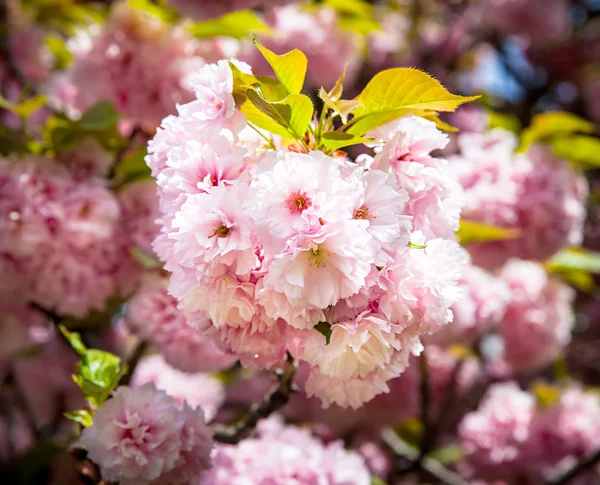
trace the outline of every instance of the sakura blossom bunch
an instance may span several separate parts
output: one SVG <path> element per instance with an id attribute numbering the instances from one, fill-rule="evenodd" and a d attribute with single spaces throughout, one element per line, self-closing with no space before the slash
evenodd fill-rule
<path id="1" fill-rule="evenodd" d="M 186 82 L 187 75 L 205 62 L 200 55 L 200 44 L 183 29 L 168 26 L 157 17 L 122 2 L 117 4 L 111 11 L 110 18 L 102 25 L 93 24 L 70 40 L 68 46 L 74 58 L 67 71 L 56 76 L 49 84 L 49 93 L 75 114 L 79 114 L 100 101 L 107 100 L 114 104 L 118 111 L 133 124 L 154 129 L 163 117 L 172 112 L 175 104 L 190 101 L 192 97 Z"/>
<path id="2" fill-rule="evenodd" d="M 176 404 L 173 398 L 158 390 L 150 383 L 137 388 L 119 387 L 114 393 L 113 397 L 107 401 L 95 412 L 92 425 L 84 429 L 81 435 L 81 442 L 86 448 L 91 459 L 99 465 L 102 475 L 106 479 L 126 485 L 139 485 L 143 484 L 162 485 L 197 483 L 203 473 L 210 465 L 210 453 L 212 446 L 212 433 L 205 423 L 202 408 L 192 408 L 186 403 Z"/>
<path id="3" fill-rule="evenodd" d="M 43 158 L 30 156 L 19 160 L 0 160 L 0 209 L 1 213 L 0 250 L 3 273 L 12 282 L 1 297 L 25 303 L 33 303 L 58 313 L 82 317 L 92 310 L 103 310 L 107 299 L 125 289 L 130 278 L 134 277 L 135 269 L 120 236 L 120 208 L 116 198 L 99 179 L 77 180 L 66 169 Z"/>
<path id="4" fill-rule="evenodd" d="M 407 368 L 409 356 L 420 351 L 419 335 L 434 333 L 453 319 L 450 308 L 461 296 L 457 283 L 468 256 L 451 238 L 458 225 L 462 196 L 460 185 L 444 172 L 445 162 L 430 156 L 430 152 L 447 141 L 433 123 L 412 116 L 380 129 L 389 141 L 375 158 L 355 164 L 317 150 L 270 150 L 244 141 L 245 118 L 235 105 L 233 68 L 225 61 L 205 66 L 189 78 L 198 99 L 178 107 L 178 115 L 166 118 L 150 146 L 147 161 L 157 179 L 161 198 L 162 231 L 154 247 L 172 274 L 169 290 L 191 323 L 201 330 L 215 335 L 247 365 L 261 369 L 281 363 L 286 350 L 312 367 L 305 386 L 309 395 L 318 395 L 324 402 L 356 407 L 388 389 L 386 382 Z M 236 68 L 249 73 L 248 65 L 237 64 Z"/>
<path id="5" fill-rule="evenodd" d="M 331 485 L 368 485 L 370 481 L 369 473 L 364 462 L 357 453 L 345 450 L 341 441 L 335 441 L 326 445 L 310 435 L 308 430 L 292 426 L 285 426 L 280 419 L 272 418 L 259 424 L 259 437 L 245 440 L 234 446 L 228 445 L 217 445 L 213 454 L 213 466 L 200 483 L 204 485 L 219 485 L 240 484 L 245 482 L 261 484 L 274 483 L 294 483 L 300 485 L 309 485 L 320 483 Z"/>
<path id="6" fill-rule="evenodd" d="M 498 129 L 482 133 L 466 133 L 459 136 L 460 155 L 451 158 L 450 168 L 457 176 L 465 191 L 467 203 L 461 216 L 466 220 L 514 230 L 515 236 L 505 240 L 470 244 L 468 248 L 475 263 L 488 268 L 498 268 L 511 257 L 542 261 L 550 257 L 564 247 L 581 243 L 583 236 L 583 225 L 586 215 L 584 204 L 588 192 L 587 183 L 581 172 L 562 159 L 553 154 L 549 147 L 539 144 L 532 145 L 526 154 L 515 153 L 518 141 L 512 133 Z"/>
<path id="7" fill-rule="evenodd" d="M 482 478 L 504 479 L 511 483 L 516 480 L 525 480 L 529 483 L 540 483 L 573 465 L 577 460 L 587 456 L 596 450 L 600 443 L 598 437 L 598 425 L 600 421 L 600 399 L 592 392 L 586 392 L 576 386 L 559 389 L 540 384 L 534 387 L 532 392 L 523 391 L 513 382 L 493 385 L 487 392 L 478 410 L 465 415 L 459 427 L 459 435 L 467 460 L 461 465 L 462 473 L 468 476 L 473 473 Z M 584 475 L 580 478 L 583 483 L 593 483 L 593 470 L 590 474 L 591 482 L 587 482 Z"/>

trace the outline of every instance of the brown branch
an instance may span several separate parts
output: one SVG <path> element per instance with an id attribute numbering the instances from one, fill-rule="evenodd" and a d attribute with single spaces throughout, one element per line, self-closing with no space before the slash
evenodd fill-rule
<path id="1" fill-rule="evenodd" d="M 414 448 L 399 437 L 393 429 L 389 428 L 385 428 L 381 433 L 381 437 L 384 443 L 396 456 L 405 458 L 417 464 L 417 468 L 421 470 L 445 485 L 469 485 L 462 478 L 447 468 L 438 461 L 428 456 L 420 457 L 421 450 Z"/>
<path id="2" fill-rule="evenodd" d="M 126 364 L 127 368 L 126 372 L 121 378 L 119 382 L 119 386 L 125 386 L 129 385 L 134 373 L 137 366 L 142 358 L 146 352 L 148 346 L 147 342 L 140 340 L 136 345 L 135 349 L 131 353 L 127 360 Z"/>
<path id="3" fill-rule="evenodd" d="M 566 471 L 553 479 L 548 481 L 548 485 L 564 485 L 570 482 L 571 480 L 600 462 L 600 448 L 597 451 L 590 455 L 582 459 L 578 462 L 571 468 Z"/>
<path id="4" fill-rule="evenodd" d="M 289 353 L 283 369 L 278 375 L 279 383 L 276 387 L 269 392 L 263 401 L 254 405 L 243 419 L 237 423 L 227 426 L 220 426 L 215 428 L 214 439 L 218 442 L 230 444 L 236 444 L 250 434 L 255 428 L 259 420 L 267 417 L 284 406 L 288 402 L 293 391 L 293 381 L 296 371 L 296 366 L 293 359 Z"/>

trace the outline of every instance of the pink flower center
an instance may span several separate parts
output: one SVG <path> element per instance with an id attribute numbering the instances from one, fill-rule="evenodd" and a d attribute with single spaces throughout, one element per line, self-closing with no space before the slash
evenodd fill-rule
<path id="1" fill-rule="evenodd" d="M 301 213 L 312 205 L 312 203 L 310 199 L 305 192 L 298 192 L 291 193 L 286 202 L 291 212 Z"/>
<path id="2" fill-rule="evenodd" d="M 369 212 L 369 208 L 363 205 L 357 209 L 354 214 L 354 218 L 357 219 L 367 220 L 372 218 L 372 216 Z"/>
<path id="3" fill-rule="evenodd" d="M 217 228 L 214 231 L 211 237 L 215 236 L 220 238 L 227 237 L 228 234 L 230 229 L 226 226 L 222 225 Z"/>
<path id="4" fill-rule="evenodd" d="M 308 250 L 308 257 L 309 263 L 313 266 L 318 268 L 326 266 L 326 258 L 327 254 L 326 250 L 321 246 L 323 245 L 318 245 L 316 249 L 312 249 L 312 248 Z"/>

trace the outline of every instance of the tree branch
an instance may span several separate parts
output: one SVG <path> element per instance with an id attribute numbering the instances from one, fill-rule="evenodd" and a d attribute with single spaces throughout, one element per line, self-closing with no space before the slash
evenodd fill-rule
<path id="1" fill-rule="evenodd" d="M 146 341 L 140 340 L 128 358 L 126 363 L 127 367 L 127 371 L 121 378 L 119 382 L 119 386 L 125 386 L 129 385 L 134 373 L 137 366 L 142 358 L 146 352 L 148 345 Z"/>
<path id="2" fill-rule="evenodd" d="M 548 485 L 564 485 L 570 482 L 571 480 L 600 462 L 600 448 L 597 451 L 590 455 L 582 459 L 578 462 L 571 468 L 553 479 L 548 481 Z"/>
<path id="3" fill-rule="evenodd" d="M 386 446 L 397 456 L 406 458 L 417 464 L 417 468 L 422 470 L 445 485 L 469 485 L 459 476 L 434 459 L 426 456 L 421 458 L 420 455 L 421 451 L 411 446 L 400 438 L 392 428 L 386 428 L 381 432 L 381 437 Z"/>
<path id="4" fill-rule="evenodd" d="M 296 366 L 293 359 L 289 353 L 283 369 L 278 375 L 279 381 L 278 386 L 271 390 L 262 402 L 254 405 L 243 419 L 234 425 L 216 427 L 214 437 L 215 441 L 230 444 L 236 444 L 250 434 L 255 428 L 259 420 L 267 417 L 284 406 L 288 402 L 293 391 L 293 381 L 296 371 Z"/>

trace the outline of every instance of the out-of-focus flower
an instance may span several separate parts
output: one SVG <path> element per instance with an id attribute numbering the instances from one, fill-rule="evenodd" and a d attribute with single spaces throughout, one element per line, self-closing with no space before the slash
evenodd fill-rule
<path id="1" fill-rule="evenodd" d="M 128 256 L 123 254 L 123 245 L 119 229 L 120 211 L 116 198 L 99 180 L 77 181 L 66 169 L 41 158 L 31 158 L 15 161 L 0 160 L 0 188 L 1 226 L 0 251 L 19 276 L 13 282 L 14 288 L 21 288 L 15 296 L 61 314 L 83 317 L 91 310 L 104 310 L 107 298 L 119 292 L 121 287 L 121 272 Z"/>
<path id="2" fill-rule="evenodd" d="M 571 306 L 576 293 L 569 287 L 556 279 L 549 277 L 542 266 L 532 262 L 512 260 L 500 271 L 500 278 L 509 286 L 510 298 L 500 326 L 500 333 L 504 341 L 504 350 L 502 359 L 516 372 L 531 372 L 540 369 L 551 362 L 570 341 L 570 336 L 574 323 L 574 314 Z"/>
<path id="3" fill-rule="evenodd" d="M 140 337 L 155 345 L 168 364 L 180 370 L 187 372 L 202 372 L 220 370 L 230 366 L 235 362 L 236 358 L 218 348 L 214 340 L 189 324 L 185 316 L 177 307 L 177 301 L 167 293 L 167 281 L 157 275 L 148 275 L 142 282 L 139 288 L 128 302 L 125 316 L 125 320 L 129 328 Z M 209 320 L 204 317 L 207 326 Z"/>
<path id="4" fill-rule="evenodd" d="M 128 241 L 127 246 L 131 249 L 136 248 L 141 250 L 147 254 L 153 255 L 152 244 L 159 232 L 159 227 L 156 222 L 159 216 L 157 190 L 156 185 L 154 181 L 141 181 L 126 185 L 117 195 L 121 210 L 121 221 L 123 233 Z"/>
<path id="5" fill-rule="evenodd" d="M 485 0 L 476 7 L 476 14 L 473 19 L 479 27 L 485 26 L 495 29 L 505 35 L 515 34 L 523 36 L 535 43 L 557 42 L 564 38 L 569 32 L 569 3 L 565 0 L 554 0 L 550 1 L 540 0 Z"/>
<path id="6" fill-rule="evenodd" d="M 157 18 L 122 3 L 114 7 L 105 25 L 93 25 L 69 41 L 69 47 L 74 56 L 73 62 L 65 73 L 60 75 L 51 82 L 50 93 L 76 113 L 83 111 L 100 101 L 107 100 L 114 104 L 119 112 L 134 123 L 152 129 L 159 125 L 162 118 L 173 112 L 176 104 L 191 100 L 192 96 L 186 81 L 187 75 L 204 63 L 203 59 L 197 55 L 198 49 L 197 41 L 183 30 L 168 27 Z"/>
<path id="7" fill-rule="evenodd" d="M 458 434 L 467 462 L 475 471 L 476 476 L 483 478 L 488 477 L 496 479 L 504 478 L 509 479 L 518 475 L 526 462 L 532 458 L 526 445 L 530 437 L 531 430 L 530 425 L 535 412 L 536 403 L 534 397 L 528 393 L 520 390 L 515 383 L 494 384 L 487 392 L 478 410 L 470 413 L 465 416 L 459 426 Z"/>
<path id="8" fill-rule="evenodd" d="M 169 366 L 159 354 L 143 358 L 136 368 L 132 381 L 134 387 L 140 386 L 149 382 L 153 382 L 157 389 L 164 391 L 179 404 L 186 402 L 192 408 L 200 407 L 204 412 L 208 422 L 215 416 L 225 397 L 225 393 L 222 383 L 216 378 L 204 373 L 184 373 Z"/>
<path id="9" fill-rule="evenodd" d="M 496 327 L 502 320 L 510 297 L 510 293 L 504 281 L 479 267 L 469 265 L 458 283 L 463 290 L 463 296 L 453 305 L 452 310 L 454 317 L 452 323 L 441 328 L 439 332 L 427 337 L 427 342 L 443 346 L 449 346 L 453 344 L 468 346 L 472 344 L 486 332 Z"/>
<path id="10" fill-rule="evenodd" d="M 213 466 L 200 483 L 204 485 L 230 485 L 244 482 L 266 484 L 292 483 L 300 485 L 324 484 L 329 485 L 368 485 L 370 481 L 369 473 L 364 462 L 357 453 L 344 450 L 341 440 L 325 445 L 310 435 L 308 430 L 290 426 L 284 426 L 277 418 L 272 418 L 258 425 L 260 437 L 247 439 L 234 446 L 224 445 L 217 445 L 213 458 Z"/>
<path id="11" fill-rule="evenodd" d="M 567 161 L 556 157 L 547 146 L 533 145 L 526 155 L 514 154 L 517 141 L 512 133 L 497 129 L 483 134 L 473 133 L 460 135 L 461 156 L 452 157 L 449 167 L 457 176 L 464 188 L 467 202 L 462 214 L 464 219 L 500 227 L 517 230 L 521 236 L 500 241 L 470 244 L 469 249 L 475 263 L 484 267 L 493 268 L 500 266 L 511 257 L 544 261 L 566 245 L 577 245 L 582 241 L 585 215 L 584 202 L 588 192 L 586 180 L 581 173 L 569 165 Z"/>
<path id="12" fill-rule="evenodd" d="M 197 482 L 210 463 L 210 451 L 212 447 L 211 430 L 205 425 L 203 411 L 199 408 L 193 409 L 186 404 L 178 406 L 174 400 L 162 391 L 157 391 L 152 383 L 133 389 L 120 386 L 111 397 L 95 412 L 93 425 L 84 429 L 80 440 L 87 450 L 89 456 L 100 468 L 103 478 L 126 485 L 167 485 Z"/>

